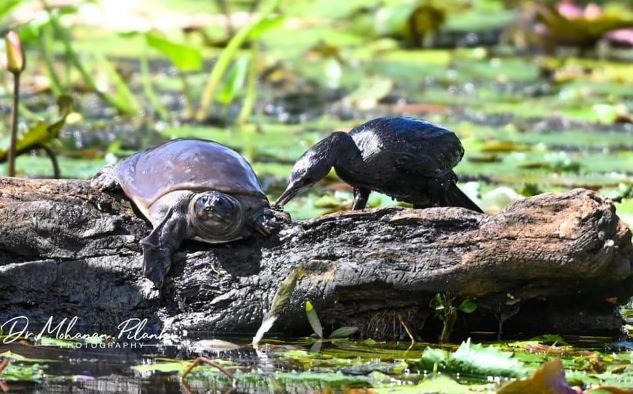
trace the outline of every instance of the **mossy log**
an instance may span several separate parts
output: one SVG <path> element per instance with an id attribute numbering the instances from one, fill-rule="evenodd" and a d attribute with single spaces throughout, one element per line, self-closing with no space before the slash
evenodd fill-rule
<path id="1" fill-rule="evenodd" d="M 441 292 L 454 308 L 467 298 L 477 305 L 475 313 L 456 313 L 456 335 L 468 335 L 475 331 L 497 332 L 502 326 L 505 333 L 616 333 L 622 323 L 616 308 L 633 294 L 633 252 L 630 229 L 618 219 L 611 201 L 591 191 L 579 189 L 562 194 L 548 193 L 514 203 L 495 216 L 480 214 L 460 208 L 405 209 L 390 208 L 338 213 L 289 224 L 278 235 L 268 239 L 255 238 L 218 246 L 186 241 L 173 258 L 173 269 L 160 296 L 142 275 L 142 257 L 138 241 L 151 230 L 123 195 L 98 192 L 85 180 L 33 180 L 0 178 L 0 323 L 17 316 L 28 316 L 33 325 L 42 325 L 50 318 L 78 317 L 77 327 L 113 328 L 128 318 L 148 319 L 149 327 L 175 332 L 202 330 L 217 335 L 254 335 L 280 283 L 295 266 L 306 269 L 287 306 L 272 330 L 284 335 L 302 335 L 310 332 L 304 309 L 306 300 L 312 300 L 326 331 L 343 325 L 360 327 L 361 335 L 375 337 L 404 337 L 406 327 L 417 337 L 433 337 L 442 329 L 434 297 Z"/>

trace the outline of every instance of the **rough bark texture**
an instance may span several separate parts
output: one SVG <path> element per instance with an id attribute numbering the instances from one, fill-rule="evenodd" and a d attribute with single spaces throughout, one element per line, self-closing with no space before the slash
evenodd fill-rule
<path id="1" fill-rule="evenodd" d="M 18 315 L 28 316 L 33 324 L 43 324 L 48 318 L 79 317 L 79 325 L 110 328 L 129 318 L 148 318 L 153 327 L 209 331 L 219 334 L 254 334 L 279 284 L 294 267 L 303 266 L 306 270 L 274 330 L 288 335 L 309 333 L 303 305 L 307 299 L 313 302 L 326 329 L 347 325 L 358 325 L 366 336 L 402 336 L 404 324 L 417 335 L 436 334 L 441 326 L 433 305 L 435 293 L 444 292 L 456 307 L 467 296 L 479 305 L 474 314 L 458 314 L 456 329 L 464 333 L 474 330 L 496 331 L 504 321 L 504 332 L 616 332 L 622 322 L 614 310 L 633 293 L 631 232 L 617 217 L 612 203 L 594 192 L 578 189 L 565 194 L 545 194 L 515 203 L 497 215 L 489 216 L 457 208 L 437 208 L 421 210 L 394 208 L 341 213 L 288 225 L 277 238 L 248 240 L 217 246 L 187 241 L 174 256 L 173 270 L 161 297 L 149 290 L 149 283 L 141 274 L 142 259 L 138 241 L 150 231 L 147 222 L 138 216 L 124 196 L 94 191 L 86 181 L 27 180 L 0 178 L 0 323 Z"/>

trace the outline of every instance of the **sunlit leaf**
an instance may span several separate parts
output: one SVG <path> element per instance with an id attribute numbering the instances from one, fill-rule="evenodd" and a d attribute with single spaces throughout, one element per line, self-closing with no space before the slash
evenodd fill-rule
<path id="1" fill-rule="evenodd" d="M 40 145 L 45 144 L 58 137 L 60 132 L 65 125 L 66 117 L 71 113 L 73 105 L 72 97 L 63 95 L 59 98 L 58 102 L 61 119 L 51 124 L 47 124 L 41 121 L 29 129 L 26 133 L 19 137 L 16 146 L 16 151 L 19 153 L 33 149 Z M 0 149 L 0 161 L 5 160 L 7 155 L 7 150 L 3 149 Z"/>
<path id="2" fill-rule="evenodd" d="M 284 23 L 286 18 L 280 15 L 275 16 L 270 16 L 264 19 L 253 27 L 249 35 L 249 39 L 254 40 L 258 40 L 261 36 L 267 32 L 280 26 Z"/>
<path id="3" fill-rule="evenodd" d="M 145 35 L 148 45 L 161 52 L 164 56 L 168 57 L 173 64 L 182 72 L 198 71 L 202 69 L 203 63 L 203 57 L 201 52 L 198 48 L 169 40 L 155 32 L 147 32 Z"/>
<path id="4" fill-rule="evenodd" d="M 21 0 L 3 0 L 0 4 L 0 18 L 4 17 L 7 14 L 14 8 L 23 1 Z"/>
<path id="5" fill-rule="evenodd" d="M 419 367 L 423 370 L 429 371 L 433 371 L 437 369 L 442 369 L 446 368 L 446 363 L 448 359 L 448 353 L 444 350 L 427 347 L 424 351 L 420 360 Z"/>
<path id="6" fill-rule="evenodd" d="M 245 82 L 250 63 L 248 58 L 243 58 L 238 59 L 235 61 L 227 74 L 225 81 L 222 88 L 218 93 L 216 100 L 225 105 L 230 104 L 244 87 Z"/>
<path id="7" fill-rule="evenodd" d="M 285 307 L 289 304 L 291 296 L 299 279 L 303 276 L 304 272 L 303 268 L 297 268 L 290 271 L 288 275 L 280 284 L 275 294 L 269 311 L 265 314 L 261 325 L 253 339 L 253 346 L 257 346 L 267 331 L 268 333 L 274 323 Z"/>
<path id="8" fill-rule="evenodd" d="M 306 301 L 306 312 L 308 321 L 314 332 L 318 337 L 323 338 L 323 330 L 322 326 L 315 309 L 310 301 Z"/>
<path id="9" fill-rule="evenodd" d="M 447 363 L 450 370 L 474 374 L 483 375 L 520 377 L 525 375 L 526 370 L 522 364 L 509 352 L 505 352 L 494 346 L 484 346 L 480 344 L 473 344 L 470 339 L 462 343 L 455 353 L 451 354 Z"/>

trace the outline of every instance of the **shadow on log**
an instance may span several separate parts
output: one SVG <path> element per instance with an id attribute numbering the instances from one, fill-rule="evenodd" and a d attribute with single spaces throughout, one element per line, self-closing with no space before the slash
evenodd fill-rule
<path id="1" fill-rule="evenodd" d="M 203 330 L 218 335 L 254 335 L 279 284 L 294 267 L 303 266 L 306 270 L 285 310 L 272 330 L 288 336 L 310 333 L 304 309 L 305 301 L 311 299 L 327 331 L 343 325 L 358 326 L 365 337 L 404 337 L 404 324 L 417 336 L 435 338 L 442 328 L 433 303 L 436 292 L 444 293 L 455 305 L 469 297 L 479 306 L 473 314 L 457 314 L 456 333 L 465 336 L 476 330 L 496 332 L 502 327 L 505 333 L 617 333 L 622 322 L 615 308 L 633 294 L 631 232 L 617 217 L 612 203 L 594 192 L 578 189 L 565 194 L 545 194 L 515 203 L 497 215 L 489 216 L 458 208 L 436 208 L 421 210 L 394 208 L 340 213 L 289 225 L 274 239 L 253 239 L 217 246 L 187 241 L 174 256 L 174 267 L 161 298 L 149 290 L 149 283 L 142 275 L 142 258 L 138 241 L 149 232 L 148 224 L 134 212 L 128 200 L 117 194 L 105 194 L 92 189 L 86 181 L 27 180 L 0 178 L 0 323 L 17 316 L 28 316 L 33 326 L 43 325 L 49 318 L 80 317 L 76 327 L 113 328 L 128 318 L 148 318 L 151 327 L 174 332 Z"/>

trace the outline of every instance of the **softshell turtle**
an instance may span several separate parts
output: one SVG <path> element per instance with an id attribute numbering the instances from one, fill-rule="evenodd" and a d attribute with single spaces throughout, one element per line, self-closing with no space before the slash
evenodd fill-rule
<path id="1" fill-rule="evenodd" d="M 181 139 L 171 141 L 131 156 L 115 165 L 102 168 L 93 179 L 93 186 L 101 190 L 121 188 L 153 226 L 153 231 L 139 242 L 143 247 L 145 275 L 160 289 L 171 264 L 171 256 L 185 238 L 211 243 L 223 243 L 249 237 L 254 231 L 268 237 L 288 216 L 272 210 L 249 163 L 237 152 L 216 142 L 196 139 Z"/>
<path id="2" fill-rule="evenodd" d="M 406 117 L 383 117 L 372 120 L 353 129 L 349 133 L 341 132 L 334 132 L 306 151 L 294 165 L 287 188 L 277 201 L 275 205 L 282 207 L 302 190 L 311 186 L 326 176 L 333 167 L 342 180 L 353 186 L 355 197 L 352 210 L 365 208 L 370 192 L 377 191 L 388 195 L 398 200 L 411 203 L 418 208 L 437 206 L 458 206 L 481 212 L 483 211 L 456 186 L 457 176 L 452 170 L 459 162 L 464 154 L 464 150 L 460 141 L 454 133 L 444 128 L 423 120 Z"/>

